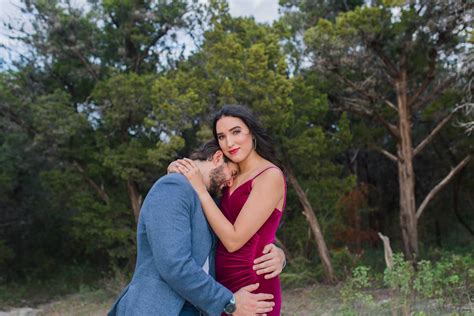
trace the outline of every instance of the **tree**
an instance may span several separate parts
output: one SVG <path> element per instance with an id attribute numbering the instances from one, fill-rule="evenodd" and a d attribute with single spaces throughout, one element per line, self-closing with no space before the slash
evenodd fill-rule
<path id="1" fill-rule="evenodd" d="M 462 59 L 466 34 L 469 23 L 469 15 L 470 5 L 462 1 L 432 1 L 426 2 L 382 1 L 376 6 L 364 6 L 338 16 L 334 22 L 322 19 L 305 33 L 305 41 L 312 55 L 314 67 L 335 78 L 344 84 L 345 90 L 336 96 L 337 109 L 351 112 L 376 121 L 384 127 L 396 144 L 396 154 L 379 146 L 372 146 L 398 165 L 398 170 L 400 209 L 400 221 L 404 250 L 407 258 L 415 259 L 419 252 L 418 245 L 418 220 L 428 204 L 473 157 L 468 153 L 426 196 L 420 204 L 416 205 L 414 160 L 452 118 L 457 104 L 462 99 L 461 95 L 451 99 L 449 104 L 443 104 L 442 108 L 432 118 L 438 120 L 430 132 L 414 146 L 413 129 L 423 111 L 428 111 L 439 97 L 445 95 L 462 80 L 456 72 L 459 65 L 468 66 Z M 445 117 L 438 118 L 443 112 Z"/>
<path id="2" fill-rule="evenodd" d="M 176 71 L 172 71 L 155 82 L 152 96 L 157 126 L 163 122 L 174 121 L 173 129 L 169 132 L 185 139 L 186 144 L 193 144 L 212 137 L 209 126 L 212 114 L 223 105 L 237 103 L 249 106 L 261 119 L 264 125 L 272 136 L 285 166 L 290 184 L 296 192 L 306 218 L 314 236 L 328 281 L 335 280 L 328 249 L 315 215 L 316 209 L 310 205 L 316 202 L 329 213 L 335 206 L 338 194 L 342 195 L 352 184 L 352 180 L 338 174 L 338 166 L 332 161 L 347 141 L 347 128 L 341 124 L 339 129 L 329 133 L 320 126 L 323 117 L 327 111 L 327 101 L 324 95 L 308 88 L 303 77 L 288 78 L 285 56 L 281 52 L 278 43 L 280 35 L 269 26 L 256 24 L 254 20 L 242 18 L 231 18 L 224 5 L 220 15 L 216 15 L 210 30 L 206 32 L 202 48 L 186 62 L 181 63 Z M 309 194 L 302 188 L 311 185 L 318 188 Z M 326 191 L 334 194 L 317 194 Z"/>
<path id="3" fill-rule="evenodd" d="M 2 210 L 2 217 L 18 201 L 38 201 L 39 207 L 25 203 L 11 225 L 20 233 L 22 222 L 31 223 L 25 231 L 32 232 L 37 222 L 51 223 L 53 228 L 47 238 L 64 234 L 66 242 L 57 248 L 72 249 L 78 253 L 80 258 L 90 260 L 102 267 L 134 257 L 134 231 L 143 194 L 164 171 L 167 164 L 183 146 L 182 140 L 166 133 L 166 125 L 150 126 L 151 102 L 149 91 L 161 71 L 172 68 L 182 57 L 183 46 L 177 44 L 176 34 L 181 30 L 193 34 L 201 23 L 203 5 L 195 1 L 90 1 L 80 9 L 67 1 L 25 1 L 23 11 L 31 23 L 32 29 L 27 31 L 19 25 L 17 38 L 27 46 L 28 52 L 16 64 L 16 70 L 11 74 L 2 75 L 0 87 L 2 91 L 0 111 L 2 136 L 2 161 L 16 151 L 22 153 L 18 158 L 31 156 L 16 170 L 7 163 L 1 171 L 6 173 L 4 195 L 10 208 Z M 2 239 L 14 240 L 13 232 Z M 25 247 L 19 245 L 14 247 L 20 253 Z M 63 256 L 65 261 L 75 256 Z M 54 225 L 53 220 L 62 221 Z M 19 148 L 13 148 L 16 141 Z"/>

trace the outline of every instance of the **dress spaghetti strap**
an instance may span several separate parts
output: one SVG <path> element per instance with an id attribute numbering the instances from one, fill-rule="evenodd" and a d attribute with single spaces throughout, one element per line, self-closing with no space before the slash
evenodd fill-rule
<path id="1" fill-rule="evenodd" d="M 286 178 L 282 170 L 276 166 L 269 166 L 261 171 L 256 175 L 252 178 L 250 179 L 251 185 L 253 182 L 253 180 L 266 171 L 272 168 L 275 168 L 279 170 L 282 174 L 284 178 L 284 200 L 282 210 L 285 209 L 286 205 L 287 187 L 287 183 Z"/>

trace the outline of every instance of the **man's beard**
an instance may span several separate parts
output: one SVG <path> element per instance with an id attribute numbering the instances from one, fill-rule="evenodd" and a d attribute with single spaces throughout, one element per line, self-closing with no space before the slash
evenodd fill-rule
<path id="1" fill-rule="evenodd" d="M 211 195 L 215 197 L 219 197 L 222 193 L 221 186 L 224 182 L 225 184 L 226 178 L 224 172 L 224 165 L 222 165 L 210 171 L 210 183 L 209 188 L 208 190 Z"/>

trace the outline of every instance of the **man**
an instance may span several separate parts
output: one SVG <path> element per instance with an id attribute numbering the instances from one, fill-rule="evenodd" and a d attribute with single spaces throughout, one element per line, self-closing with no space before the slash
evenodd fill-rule
<path id="1" fill-rule="evenodd" d="M 112 307 L 108 315 L 201 315 L 201 312 L 211 315 L 219 315 L 223 313 L 238 315 L 265 313 L 271 311 L 274 304 L 271 300 L 272 296 L 268 294 L 256 294 L 250 293 L 258 288 L 258 284 L 246 286 L 234 294 L 213 279 L 214 269 L 214 249 L 215 239 L 204 216 L 197 194 L 184 176 L 175 172 L 160 178 L 150 190 L 142 206 L 137 229 L 137 261 L 133 278 Z M 195 152 L 191 157 L 197 164 L 206 182 L 207 188 L 211 191 L 219 191 L 238 171 L 237 165 L 228 162 L 216 143 L 211 141 Z M 270 253 L 256 260 L 261 263 L 255 267 L 260 274 L 271 272 L 271 276 L 281 272 L 284 257 L 281 250 L 272 245 L 265 247 Z"/>

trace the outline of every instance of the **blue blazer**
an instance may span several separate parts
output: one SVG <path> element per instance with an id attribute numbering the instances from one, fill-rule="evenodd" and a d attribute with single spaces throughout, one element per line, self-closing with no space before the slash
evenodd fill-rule
<path id="1" fill-rule="evenodd" d="M 134 274 L 130 283 L 123 291 L 107 315 L 179 315 L 185 301 L 189 301 L 199 309 L 209 315 L 220 315 L 226 304 L 232 297 L 232 293 L 213 279 L 214 265 L 213 236 L 203 213 L 198 196 L 188 181 L 183 175 L 175 173 L 164 176 L 155 183 L 144 200 L 140 213 L 137 230 L 137 259 Z M 202 267 L 209 256 L 210 275 L 205 272 Z"/>

